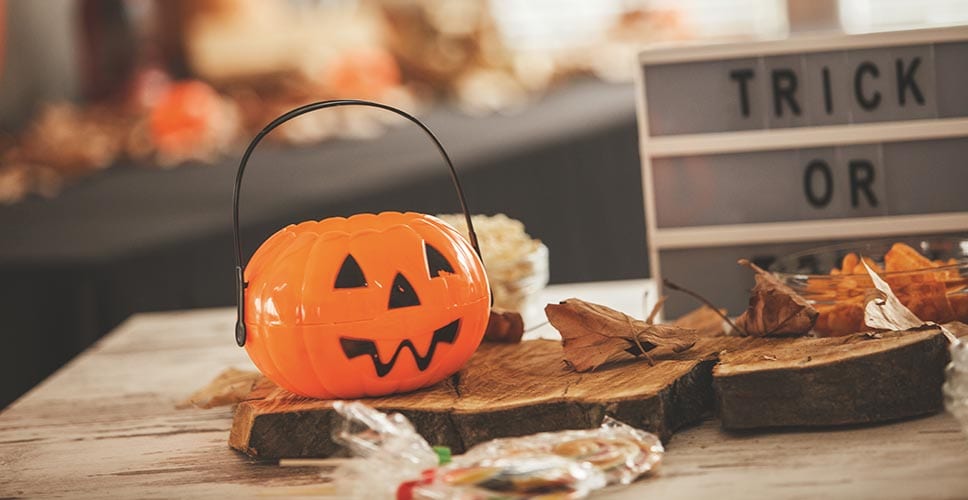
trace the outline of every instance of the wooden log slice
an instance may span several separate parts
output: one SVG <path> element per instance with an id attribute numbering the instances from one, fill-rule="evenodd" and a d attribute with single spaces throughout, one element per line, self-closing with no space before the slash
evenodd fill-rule
<path id="1" fill-rule="evenodd" d="M 650 365 L 642 361 L 613 365 L 590 373 L 575 373 L 563 365 L 560 342 L 538 340 L 514 345 L 484 344 L 457 376 L 431 388 L 413 393 L 363 400 L 379 410 L 400 412 L 409 418 L 416 428 L 431 444 L 448 446 L 456 453 L 489 439 L 531 434 L 536 432 L 597 427 L 607 413 L 625 422 L 667 438 L 677 429 L 700 420 L 712 406 L 711 370 L 714 358 L 700 353 L 713 353 L 715 349 L 696 350 L 688 355 L 674 355 Z M 284 457 L 326 457 L 340 449 L 330 438 L 336 419 L 331 401 L 306 399 L 293 395 L 265 381 L 237 407 L 229 442 L 232 447 L 256 458 L 269 459 Z"/>
<path id="2" fill-rule="evenodd" d="M 728 429 L 799 426 L 825 426 L 879 422 L 901 419 L 940 411 L 943 406 L 941 388 L 944 378 L 944 367 L 949 360 L 948 341 L 939 329 L 905 333 L 896 332 L 884 333 L 878 339 L 866 334 L 829 338 L 777 339 L 738 350 L 722 352 L 712 374 L 722 425 Z"/>
<path id="3" fill-rule="evenodd" d="M 941 389 L 944 367 L 948 361 L 948 341 L 938 329 L 918 332 L 886 333 L 877 338 L 864 334 L 833 338 L 742 338 L 719 336 L 701 338 L 691 350 L 677 354 L 657 352 L 654 366 L 642 360 L 608 366 L 581 374 L 564 367 L 560 342 L 530 341 L 514 345 L 484 344 L 459 374 L 431 388 L 411 393 L 363 400 L 379 410 L 402 412 L 431 444 L 449 446 L 456 454 L 489 439 L 568 429 L 598 427 L 606 414 L 667 439 L 679 428 L 700 420 L 717 406 L 725 429 L 801 426 L 824 426 L 881 422 L 937 412 L 942 408 Z M 237 408 L 230 436 L 230 446 L 259 459 L 330 456 L 341 448 L 330 437 L 338 419 L 330 401 L 301 398 L 264 381 Z"/>

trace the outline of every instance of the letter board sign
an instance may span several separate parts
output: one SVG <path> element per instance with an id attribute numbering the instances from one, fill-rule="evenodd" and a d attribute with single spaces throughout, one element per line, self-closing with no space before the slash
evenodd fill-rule
<path id="1" fill-rule="evenodd" d="M 800 250 L 825 243 L 922 234 L 968 233 L 968 26 L 869 34 L 794 38 L 789 40 L 648 50 L 639 54 L 636 95 L 650 264 L 653 278 L 668 277 L 696 287 L 737 314 L 745 302 L 748 282 L 736 283 L 709 274 L 699 263 L 689 264 L 689 255 L 715 260 L 731 260 L 734 256 L 772 258 L 779 252 Z M 669 299 L 667 316 L 676 316 L 693 307 L 688 301 Z"/>

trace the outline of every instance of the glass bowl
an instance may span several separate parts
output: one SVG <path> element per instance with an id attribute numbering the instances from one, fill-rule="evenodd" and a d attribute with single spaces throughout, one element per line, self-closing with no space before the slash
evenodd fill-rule
<path id="1" fill-rule="evenodd" d="M 493 308 L 520 313 L 526 325 L 543 317 L 541 295 L 549 279 L 549 250 L 541 241 L 533 238 L 526 231 L 523 222 L 501 214 L 489 215 L 477 214 L 472 217 L 479 243 L 485 269 L 493 296 Z M 467 237 L 467 228 L 463 214 L 445 214 L 437 216 Z"/>
<path id="2" fill-rule="evenodd" d="M 543 243 L 537 242 L 532 251 L 522 256 L 518 261 L 488 261 L 486 251 L 482 249 L 485 253 L 485 267 L 493 295 L 495 308 L 519 312 L 527 324 L 541 314 L 541 293 L 547 285 L 549 278 L 549 254 L 548 249 Z"/>
<path id="3" fill-rule="evenodd" d="M 930 238 L 925 239 L 897 239 L 873 241 L 861 243 L 832 245 L 796 253 L 778 259 L 770 268 L 780 280 L 815 306 L 820 314 L 814 329 L 819 336 L 837 336 L 867 330 L 863 322 L 865 297 L 874 285 L 860 264 L 844 266 L 844 260 L 850 253 L 869 259 L 903 304 L 923 320 L 943 323 L 955 320 L 968 322 L 968 238 Z M 885 271 L 885 257 L 896 243 L 904 243 L 932 262 L 915 268 L 895 265 Z M 893 255 L 904 255 L 904 249 L 896 250 Z M 909 258 L 905 263 L 915 262 Z"/>

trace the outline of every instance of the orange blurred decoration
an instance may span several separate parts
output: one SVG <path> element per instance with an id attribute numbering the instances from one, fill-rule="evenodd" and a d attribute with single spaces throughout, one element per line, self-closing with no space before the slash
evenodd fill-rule
<path id="1" fill-rule="evenodd" d="M 401 76 L 400 69 L 393 55 L 383 48 L 377 47 L 369 47 L 360 49 L 348 50 L 338 55 L 329 63 L 324 74 L 324 81 L 327 89 L 336 97 L 357 96 L 364 99 L 379 99 L 387 91 L 401 85 Z"/>
<path id="2" fill-rule="evenodd" d="M 172 84 L 160 97 L 150 114 L 149 123 L 152 140 L 160 153 L 178 157 L 190 157 L 199 147 L 199 143 L 211 139 L 212 121 L 217 118 L 219 111 L 219 94 L 209 85 L 200 81 L 187 81 Z"/>

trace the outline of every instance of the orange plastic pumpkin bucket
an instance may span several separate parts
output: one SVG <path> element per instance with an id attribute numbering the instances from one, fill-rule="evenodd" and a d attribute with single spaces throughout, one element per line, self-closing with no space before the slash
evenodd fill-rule
<path id="1" fill-rule="evenodd" d="M 233 204 L 233 226 L 236 255 L 237 307 L 236 342 L 245 349 L 258 369 L 276 384 L 296 394 L 319 398 L 356 398 L 410 391 L 433 385 L 459 370 L 477 348 L 487 326 L 491 297 L 471 219 L 456 171 L 442 144 L 426 126 L 410 114 L 384 104 L 358 100 L 316 102 L 285 113 L 266 126 L 249 145 L 242 158 L 236 180 Z M 239 231 L 239 196 L 245 168 L 254 149 L 269 132 L 291 119 L 316 110 L 345 105 L 367 106 L 391 111 L 417 125 L 432 140 L 447 165 L 469 228 L 470 242 L 443 221 L 425 214 L 389 212 L 330 218 L 287 226 L 266 239 L 244 266 Z"/>

